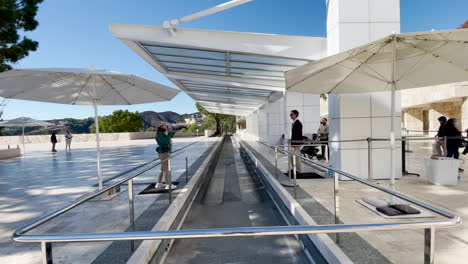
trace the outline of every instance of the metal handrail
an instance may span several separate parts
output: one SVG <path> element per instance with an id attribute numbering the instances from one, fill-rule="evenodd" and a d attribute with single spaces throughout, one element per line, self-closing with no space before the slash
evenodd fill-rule
<path id="1" fill-rule="evenodd" d="M 394 191 L 364 180 L 350 174 L 314 161 L 296 154 L 292 152 L 275 147 L 275 151 L 279 151 L 293 156 L 293 160 L 299 158 L 308 163 L 333 171 L 335 196 L 335 225 L 299 226 L 252 227 L 213 229 L 159 231 L 131 232 L 103 233 L 79 234 L 35 235 L 24 235 L 20 232 L 15 232 L 12 239 L 18 242 L 40 242 L 43 254 L 43 262 L 46 263 L 51 260 L 51 243 L 62 242 L 86 242 L 107 241 L 128 240 L 132 241 L 139 240 L 153 240 L 187 238 L 201 238 L 266 235 L 289 235 L 308 234 L 352 232 L 382 230 L 393 230 L 425 228 L 425 263 L 432 263 L 434 254 L 434 242 L 435 228 L 453 226 L 461 223 L 461 218 L 443 210 L 416 200 Z M 446 220 L 415 222 L 384 223 L 378 224 L 339 225 L 338 208 L 338 178 L 337 174 L 339 174 L 417 205 L 433 212 L 450 219 Z M 129 177 L 118 182 L 123 183 L 126 179 L 133 180 Z M 337 243 L 339 238 L 337 233 Z"/>
<path id="2" fill-rule="evenodd" d="M 334 205 L 335 227 L 337 226 L 346 228 L 350 227 L 351 231 L 366 231 L 371 227 L 375 227 L 371 230 L 380 230 L 389 229 L 387 230 L 403 229 L 418 228 L 417 226 L 424 228 L 425 239 L 424 240 L 424 264 L 434 264 L 435 246 L 435 227 L 445 227 L 454 226 L 459 224 L 463 221 L 460 217 L 446 211 L 425 203 L 406 196 L 402 194 L 357 177 L 332 167 L 319 163 L 287 150 L 281 148 L 275 147 L 275 160 L 276 174 L 278 170 L 277 156 L 278 151 L 282 152 L 293 157 L 294 185 L 294 195 L 296 195 L 296 173 L 296 160 L 298 157 L 310 165 L 320 167 L 332 171 L 334 183 Z M 379 190 L 408 202 L 415 204 L 425 209 L 433 212 L 449 219 L 441 221 L 432 221 L 418 222 L 415 226 L 411 225 L 416 222 L 403 222 L 384 224 L 347 225 L 340 225 L 339 214 L 339 185 L 338 174 L 352 179 L 375 189 Z M 339 232 L 336 232 L 336 242 L 340 244 L 340 239 Z M 288 166 L 290 163 L 288 160 Z"/>
<path id="3" fill-rule="evenodd" d="M 320 167 L 324 169 L 332 171 L 341 175 L 359 182 L 366 185 L 374 188 L 401 199 L 417 205 L 431 211 L 448 218 L 455 218 L 454 215 L 441 209 L 439 209 L 423 202 L 418 201 L 402 194 L 381 186 L 369 181 L 360 178 L 347 173 L 340 170 L 312 160 L 296 154 L 292 152 L 279 148 L 277 150 L 286 154 L 294 156 L 301 159 L 307 163 L 309 163 L 315 166 Z"/>
<path id="4" fill-rule="evenodd" d="M 113 184 L 106 187 L 101 190 L 96 191 L 84 196 L 77 201 L 40 218 L 22 227 L 14 232 L 13 239 L 14 240 L 21 236 L 25 233 L 49 221 L 90 200 L 136 177 L 162 164 L 163 162 L 168 161 L 177 156 L 185 152 L 181 151 L 201 141 L 197 141 L 174 151 L 172 156 L 155 164 L 138 172 L 131 175 Z M 133 170 L 141 168 L 144 166 L 159 160 L 159 157 L 136 167 Z M 177 151 L 178 153 L 174 155 Z"/>
<path id="5" fill-rule="evenodd" d="M 120 241 L 137 240 L 158 240 L 167 239 L 229 237 L 253 236 L 264 235 L 290 235 L 309 234 L 334 233 L 372 231 L 412 229 L 439 227 L 443 227 L 460 224 L 461 220 L 458 216 L 449 221 L 406 222 L 400 223 L 381 223 L 359 224 L 326 225 L 304 226 L 278 226 L 256 227 L 224 228 L 180 230 L 158 231 L 126 232 L 108 233 L 71 234 L 49 235 L 29 235 L 19 238 L 15 238 L 15 241 L 29 243 L 46 242 L 53 243 L 76 242 Z"/>

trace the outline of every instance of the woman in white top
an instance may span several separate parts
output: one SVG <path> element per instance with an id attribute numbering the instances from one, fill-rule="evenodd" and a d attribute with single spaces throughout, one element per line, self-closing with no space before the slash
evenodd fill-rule
<path id="1" fill-rule="evenodd" d="M 65 134 L 65 138 L 66 146 L 65 150 L 67 150 L 67 149 L 71 151 L 71 142 L 73 137 L 70 131 L 67 129 Z"/>

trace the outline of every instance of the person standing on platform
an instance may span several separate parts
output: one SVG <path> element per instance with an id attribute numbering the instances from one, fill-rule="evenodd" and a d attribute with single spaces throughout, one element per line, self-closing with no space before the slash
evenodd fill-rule
<path id="1" fill-rule="evenodd" d="M 298 120 L 299 112 L 296 110 L 292 110 L 290 113 L 290 117 L 293 121 L 292 123 L 291 138 L 292 152 L 296 153 L 299 156 L 301 156 L 301 143 L 303 140 L 303 128 L 302 123 Z M 296 157 L 296 168 L 297 172 L 302 173 L 302 161 L 301 159 Z M 293 161 L 291 156 L 291 168 L 293 165 Z"/>
<path id="2" fill-rule="evenodd" d="M 440 116 L 438 119 L 438 120 L 440 124 L 438 131 L 438 132 L 436 135 L 435 143 L 433 145 L 434 153 L 438 156 L 440 157 L 443 156 L 443 152 L 445 154 L 447 154 L 447 150 L 446 150 L 443 137 L 445 136 L 444 133 L 444 127 L 447 121 L 447 118 L 444 116 Z"/>
<path id="3" fill-rule="evenodd" d="M 56 133 L 52 133 L 51 138 L 52 148 L 52 152 L 57 152 L 55 148 L 55 147 L 57 143 L 58 142 L 56 137 Z"/>
<path id="4" fill-rule="evenodd" d="M 69 129 L 67 129 L 65 135 L 65 141 L 66 145 L 65 150 L 66 152 L 68 148 L 69 151 L 71 151 L 71 143 L 73 136 Z"/>
<path id="5" fill-rule="evenodd" d="M 450 118 L 446 123 L 444 127 L 444 134 L 447 138 L 447 157 L 451 157 L 457 159 L 459 158 L 459 148 L 460 148 L 462 144 L 461 133 L 457 128 L 458 124 L 457 120 L 454 118 Z"/>
<path id="6" fill-rule="evenodd" d="M 175 134 L 174 129 L 168 129 L 165 123 L 159 125 L 157 131 L 156 136 L 156 140 L 158 147 L 156 148 L 159 158 L 162 162 L 159 175 L 155 188 L 175 189 L 177 187 L 171 183 L 171 175 L 168 158 L 172 157 L 171 156 L 172 148 L 172 138 Z M 163 184 L 162 182 L 163 174 L 165 179 L 166 184 Z"/>
<path id="7" fill-rule="evenodd" d="M 319 136 L 319 141 L 328 141 L 329 137 L 328 138 L 329 132 L 329 127 L 327 123 L 328 122 L 327 118 L 322 118 L 320 122 L 320 124 L 319 128 L 317 132 Z M 325 145 L 328 145 L 328 143 L 323 143 L 321 147 L 322 155 L 322 159 L 325 158 Z M 327 158 L 329 155 L 328 146 L 327 149 Z"/>

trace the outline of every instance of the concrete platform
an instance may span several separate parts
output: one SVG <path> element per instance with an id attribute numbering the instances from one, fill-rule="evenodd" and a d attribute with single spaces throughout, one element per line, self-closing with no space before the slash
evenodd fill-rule
<path id="1" fill-rule="evenodd" d="M 465 219 L 465 223 L 454 228 L 444 229 L 436 229 L 435 259 L 436 263 L 465 263 L 468 258 L 468 222 L 468 181 L 463 174 L 460 183 L 456 186 L 443 186 L 433 185 L 426 181 L 424 175 L 424 158 L 430 156 L 431 148 L 428 144 L 412 144 L 413 153 L 407 153 L 407 171 L 419 173 L 422 177 L 406 176 L 396 182 L 396 190 L 409 196 L 428 203 L 458 215 Z M 409 264 L 423 262 L 423 230 L 410 230 L 408 231 L 383 231 L 363 232 L 356 234 L 343 234 L 339 247 L 356 263 L 398 263 Z M 306 179 L 298 181 L 297 200 L 318 224 L 333 224 L 333 181 L 329 179 Z M 397 222 L 402 221 L 397 219 L 387 219 L 380 217 L 355 201 L 364 197 L 383 195 L 381 192 L 352 181 L 340 181 L 340 220 L 347 224 Z M 260 162 L 274 174 L 274 151 L 261 143 L 248 141 L 250 148 L 256 152 Z M 282 157 L 279 161 L 279 166 L 282 171 L 287 171 L 287 159 Z M 389 181 L 375 181 L 384 186 L 388 187 Z M 291 194 L 293 188 L 287 188 Z M 443 219 L 435 217 L 430 219 Z M 413 219 L 417 221 L 422 219 Z"/>
<path id="2" fill-rule="evenodd" d="M 39 217 L 64 206 L 88 192 L 95 190 L 97 179 L 94 143 L 76 143 L 71 152 L 60 151 L 54 154 L 50 152 L 48 144 L 31 145 L 29 153 L 19 158 L 0 161 L 0 263 L 40 263 L 39 244 L 22 244 L 13 242 L 9 239 L 13 231 Z M 111 200 L 85 203 L 31 232 L 29 234 L 52 233 L 107 232 L 124 231 L 129 227 L 128 210 L 128 193 L 124 192 Z M 125 142 L 105 142 L 102 151 L 103 177 L 109 183 L 113 182 L 112 178 L 121 172 L 150 160 L 156 157 L 154 140 L 138 140 Z M 113 243 L 88 243 L 84 244 L 53 244 L 54 261 L 61 263 L 91 263 Z M 135 196 L 135 217 L 137 224 L 137 230 L 145 230 L 157 221 L 157 214 L 163 212 L 168 205 L 167 194 Z M 196 169 L 205 152 L 219 139 L 214 138 L 202 141 L 189 148 L 189 160 L 190 172 Z M 135 194 L 142 190 L 151 182 L 156 181 L 157 168 L 138 177 L 135 181 Z M 173 180 L 185 174 L 185 159 L 183 154 L 173 160 Z M 199 140 L 199 138 L 176 138 L 173 147 L 177 149 Z M 124 255 L 130 252 L 129 247 L 125 247 Z M 108 259 L 116 264 L 115 259 Z"/>

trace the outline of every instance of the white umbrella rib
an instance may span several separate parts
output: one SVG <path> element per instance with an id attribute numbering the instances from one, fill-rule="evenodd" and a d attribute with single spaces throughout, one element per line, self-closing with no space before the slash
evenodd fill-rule
<path id="1" fill-rule="evenodd" d="M 369 50 L 366 49 L 354 55 L 351 53 L 350 52 L 349 56 L 334 64 L 326 67 L 320 70 L 321 71 L 314 72 L 306 76 L 301 80 L 289 86 L 291 87 L 299 84 L 305 81 L 309 78 L 314 75 L 316 75 L 326 70 L 347 60 L 351 58 L 359 55 Z M 385 42 L 382 47 L 388 44 Z M 380 50 L 381 46 L 379 49 Z M 302 67 L 304 66 L 299 66 Z M 353 50 L 352 52 L 354 52 Z M 313 61 L 312 63 L 314 63 Z"/>
<path id="2" fill-rule="evenodd" d="M 405 41 L 401 39 L 400 41 L 411 46 L 412 47 L 420 50 L 426 52 L 424 53 L 432 55 L 435 58 L 442 61 L 452 65 L 459 69 L 463 71 L 467 71 L 466 70 L 463 66 L 458 65 L 447 59 L 433 52 L 440 48 L 447 44 L 448 43 L 445 43 L 442 45 L 431 51 L 432 50 L 427 50 L 417 46 L 409 42 Z"/>
<path id="3" fill-rule="evenodd" d="M 153 91 L 149 90 L 139 86 L 134 86 L 137 87 L 145 91 L 160 97 L 164 99 L 169 101 L 173 99 L 171 98 L 167 98 L 158 94 Z M 126 88 L 125 89 L 132 87 L 130 86 Z M 116 79 L 116 78 L 112 76 L 112 78 Z M 128 78 L 130 79 L 130 75 Z M 129 81 L 128 81 L 129 83 L 131 82 Z"/>
<path id="4" fill-rule="evenodd" d="M 84 89 L 90 98 L 91 98 L 91 96 L 87 90 L 85 88 L 92 76 L 91 74 L 90 74 L 86 81 L 85 81 L 82 85 L 80 81 L 80 84 L 81 88 L 78 93 L 75 99 L 72 103 L 72 105 L 75 105 L 81 94 Z"/>
<path id="5" fill-rule="evenodd" d="M 111 89 L 112 91 L 112 89 L 125 101 L 128 105 L 132 105 L 131 104 L 116 88 L 115 90 L 115 87 L 106 80 L 105 79 L 102 75 L 98 74 L 98 78 L 99 76 Z M 99 99 L 101 99 L 100 97 Z"/>
<path id="6" fill-rule="evenodd" d="M 380 81 L 385 82 L 389 82 L 391 81 L 387 79 L 382 75 L 371 67 L 366 63 L 362 65 L 364 66 L 371 71 L 377 75 L 379 76 L 375 76 L 369 73 L 358 70 L 356 71 L 362 74 Z M 356 59 L 355 58 L 354 62 L 361 63 L 362 63 L 360 60 Z M 355 70 L 351 67 L 345 66 L 343 65 L 339 65 L 345 67 L 349 69 L 352 69 Z M 353 59 L 349 59 L 352 61 L 353 61 Z"/>
<path id="7" fill-rule="evenodd" d="M 356 68 L 354 71 L 358 71 L 361 66 L 366 63 L 373 57 L 381 51 L 384 47 L 390 43 L 391 42 L 386 42 L 385 44 L 380 47 L 377 51 L 372 53 L 367 59 L 360 64 Z M 352 71 L 347 75 L 337 84 L 329 91 L 328 92 L 328 93 L 332 93 L 335 89 L 350 77 L 353 73 L 354 72 Z"/>

